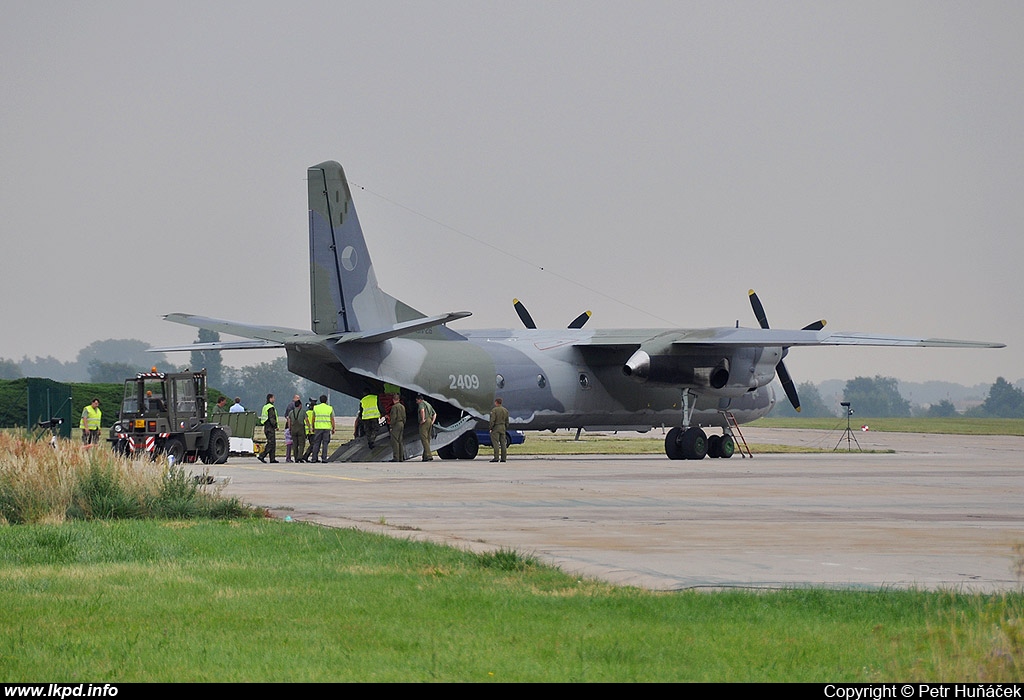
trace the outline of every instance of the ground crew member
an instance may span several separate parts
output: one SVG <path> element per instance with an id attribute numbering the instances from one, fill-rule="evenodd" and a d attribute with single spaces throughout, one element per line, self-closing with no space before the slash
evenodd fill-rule
<path id="1" fill-rule="evenodd" d="M 405 460 L 403 436 L 406 420 L 406 411 L 399 394 L 393 394 L 393 403 L 389 412 L 391 444 L 393 452 L 393 461 L 401 462 Z"/>
<path id="2" fill-rule="evenodd" d="M 429 461 L 433 460 L 430 442 L 433 426 L 436 420 L 436 413 L 432 406 L 431 406 L 420 393 L 416 398 L 419 427 L 419 433 L 423 451 L 422 460 Z"/>
<path id="3" fill-rule="evenodd" d="M 328 448 L 331 437 L 336 428 L 333 408 L 328 404 L 326 395 L 320 395 L 320 402 L 313 407 L 313 425 L 315 432 L 312 463 L 318 462 L 317 456 L 318 452 L 320 456 L 319 461 L 326 463 L 328 459 Z"/>
<path id="4" fill-rule="evenodd" d="M 217 401 L 211 413 L 211 415 L 228 412 L 228 409 L 226 405 L 226 397 L 222 395 Z"/>
<path id="5" fill-rule="evenodd" d="M 374 442 L 378 432 L 381 413 L 378 404 L 378 398 L 376 394 L 368 393 L 361 399 L 360 406 L 360 420 L 363 431 L 367 438 L 368 447 L 372 450 Z"/>
<path id="6" fill-rule="evenodd" d="M 490 462 L 505 462 L 507 455 L 507 433 L 509 422 L 509 413 L 507 409 L 502 406 L 502 398 L 495 398 L 494 407 L 491 412 L 489 424 L 491 441 L 493 450 L 493 458 Z"/>
<path id="7" fill-rule="evenodd" d="M 102 413 L 99 407 L 100 403 L 99 398 L 94 398 L 90 404 L 84 407 L 81 419 L 82 439 L 83 445 L 88 446 L 99 443 Z"/>
<path id="8" fill-rule="evenodd" d="M 291 433 L 293 442 L 293 452 L 296 462 L 305 462 L 306 437 L 307 432 L 306 427 L 305 412 L 300 398 L 296 397 L 286 414 L 286 424 Z"/>
<path id="9" fill-rule="evenodd" d="M 306 450 L 302 456 L 304 462 L 308 462 L 314 450 L 315 444 L 314 416 L 313 409 L 316 404 L 316 399 L 310 398 L 305 408 L 305 426 L 307 441 L 307 446 Z"/>
<path id="10" fill-rule="evenodd" d="M 270 463 L 277 463 L 276 456 L 276 435 L 278 423 L 277 413 L 274 404 L 275 398 L 273 394 L 267 394 L 266 403 L 262 409 L 260 421 L 264 428 L 264 433 L 266 440 L 266 444 L 265 448 L 258 457 L 261 462 L 266 463 L 266 458 L 268 452 L 270 455 Z"/>

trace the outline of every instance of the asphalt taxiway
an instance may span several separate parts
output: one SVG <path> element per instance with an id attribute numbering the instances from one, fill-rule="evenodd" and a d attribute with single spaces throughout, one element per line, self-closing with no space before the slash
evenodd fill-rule
<path id="1" fill-rule="evenodd" d="M 912 587 L 986 592 L 1020 589 L 1024 541 L 1024 437 L 962 436 L 858 432 L 855 436 L 864 450 L 895 450 L 891 453 L 847 452 L 844 439 L 838 451 L 821 454 L 755 454 L 753 459 L 670 461 L 663 456 L 511 457 L 505 464 L 489 463 L 483 452 L 476 460 L 391 463 L 262 464 L 253 458 L 234 458 L 210 471 L 218 480 L 228 479 L 224 492 L 269 509 L 278 517 L 428 540 L 475 550 L 513 548 L 578 575 L 653 589 L 822 586 L 859 588 Z M 838 432 L 747 428 L 747 441 L 763 444 L 780 443 L 833 450 Z"/>

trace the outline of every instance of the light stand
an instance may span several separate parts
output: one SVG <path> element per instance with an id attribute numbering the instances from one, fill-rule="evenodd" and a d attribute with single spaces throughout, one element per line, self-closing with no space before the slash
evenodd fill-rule
<path id="1" fill-rule="evenodd" d="M 851 417 L 854 413 L 852 408 L 850 402 L 841 402 L 841 406 L 845 409 L 847 420 L 847 427 L 837 443 L 833 451 L 837 451 L 839 446 L 842 443 L 844 436 L 847 442 L 848 451 L 852 453 L 852 446 L 851 441 L 857 444 L 859 451 L 863 451 L 856 437 L 851 428 Z"/>

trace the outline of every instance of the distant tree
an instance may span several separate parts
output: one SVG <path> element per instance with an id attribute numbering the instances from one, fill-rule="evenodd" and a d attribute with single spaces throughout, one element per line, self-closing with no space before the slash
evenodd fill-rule
<path id="1" fill-rule="evenodd" d="M 140 371 L 145 370 L 129 363 L 119 362 L 106 363 L 94 358 L 89 364 L 89 382 L 94 383 L 112 383 L 123 384 L 125 379 L 135 376 Z"/>
<path id="2" fill-rule="evenodd" d="M 94 342 L 79 351 L 77 359 L 78 363 L 88 370 L 92 361 L 97 360 L 103 363 L 124 363 L 132 366 L 135 372 L 144 371 L 155 365 L 160 371 L 172 371 L 177 368 L 168 362 L 164 354 L 147 352 L 149 343 L 134 339 L 108 339 Z"/>
<path id="3" fill-rule="evenodd" d="M 844 391 L 844 400 L 850 402 L 854 410 L 862 416 L 879 417 L 905 417 L 910 416 L 910 403 L 899 394 L 897 379 L 890 377 L 874 376 L 874 378 L 860 377 L 847 381 Z"/>
<path id="4" fill-rule="evenodd" d="M 1024 418 L 1024 393 L 1008 382 L 1002 377 L 998 377 L 994 384 L 990 388 L 988 396 L 980 408 L 984 415 L 994 417 L 1017 418 Z"/>
<path id="5" fill-rule="evenodd" d="M 19 365 L 12 360 L 4 359 L 0 359 L 0 379 L 18 379 L 23 377 L 22 371 Z"/>
<path id="6" fill-rule="evenodd" d="M 929 406 L 926 415 L 929 417 L 939 417 L 943 418 L 948 417 L 954 417 L 959 415 L 953 403 L 947 399 L 943 399 L 937 403 L 934 403 Z"/>
<path id="7" fill-rule="evenodd" d="M 835 412 L 830 410 L 822 398 L 817 386 L 809 381 L 798 385 L 797 390 L 801 405 L 801 411 L 797 413 L 787 399 L 781 387 L 776 387 L 777 402 L 774 411 L 774 415 L 782 417 L 801 417 L 808 418 L 831 417 L 835 416 Z"/>
<path id="8" fill-rule="evenodd" d="M 257 411 L 264 405 L 267 392 L 275 394 L 278 403 L 290 400 L 295 393 L 299 393 L 301 379 L 288 371 L 286 358 L 280 357 L 271 362 L 266 362 L 242 367 L 238 371 L 238 383 L 232 385 L 235 396 L 239 396 L 247 409 Z"/>
<path id="9" fill-rule="evenodd" d="M 205 368 L 207 372 L 207 386 L 220 388 L 224 385 L 225 379 L 221 354 L 220 350 L 193 350 L 191 354 L 191 368 L 195 371 Z M 199 328 L 197 343 L 219 342 L 220 337 L 218 332 Z"/>
<path id="10" fill-rule="evenodd" d="M 43 357 L 36 356 L 33 360 L 25 355 L 19 363 L 23 376 L 47 378 L 61 382 L 82 382 L 87 380 L 87 368 L 77 362 L 63 362 L 51 356 Z"/>

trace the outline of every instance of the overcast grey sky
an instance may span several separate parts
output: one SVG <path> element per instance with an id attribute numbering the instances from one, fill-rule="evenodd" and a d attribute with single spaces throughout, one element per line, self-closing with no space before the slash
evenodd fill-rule
<path id="1" fill-rule="evenodd" d="M 475 314 L 453 328 L 518 326 L 511 298 L 522 298 L 540 325 L 564 325 L 583 309 L 594 310 L 593 326 L 756 326 L 746 295 L 756 288 L 774 327 L 798 327 L 824 316 L 832 329 L 1003 341 L 1003 350 L 810 348 L 793 350 L 787 363 L 797 382 L 880 374 L 915 381 L 942 379 L 966 384 L 1024 377 L 1024 326 L 1019 287 L 1024 211 L 1024 3 L 1016 2 L 138 2 L 5 1 L 0 31 L 0 207 L 2 320 L 0 357 L 51 355 L 66 361 L 95 339 L 136 338 L 160 345 L 192 342 L 195 330 L 160 320 L 163 313 L 186 312 L 250 322 L 309 328 L 305 168 L 326 159 L 339 160 L 356 186 L 356 203 L 382 288 L 427 313 L 467 309 Z M 234 354 L 235 365 L 267 358 Z"/>

